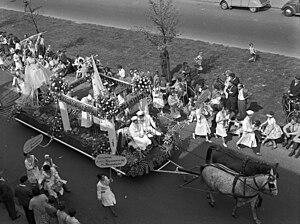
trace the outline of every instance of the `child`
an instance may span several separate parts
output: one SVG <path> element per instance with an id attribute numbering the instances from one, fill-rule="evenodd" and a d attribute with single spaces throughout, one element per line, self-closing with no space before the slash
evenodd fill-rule
<path id="1" fill-rule="evenodd" d="M 251 57 L 248 61 L 249 62 L 255 62 L 256 60 L 256 49 L 254 47 L 253 43 L 249 43 L 249 49 Z"/>

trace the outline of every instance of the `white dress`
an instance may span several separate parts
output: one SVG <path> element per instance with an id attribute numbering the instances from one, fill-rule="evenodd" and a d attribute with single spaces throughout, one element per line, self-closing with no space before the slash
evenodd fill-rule
<path id="1" fill-rule="evenodd" d="M 116 203 L 116 199 L 114 194 L 111 190 L 110 185 L 109 187 L 110 181 L 106 176 L 104 181 L 99 180 L 99 181 L 97 184 L 97 196 L 98 200 L 101 200 L 103 206 L 114 206 Z"/>
<path id="2" fill-rule="evenodd" d="M 196 135 L 202 136 L 206 136 L 210 134 L 211 132 L 209 125 L 205 116 L 204 115 L 197 112 L 196 111 L 197 115 L 196 116 L 197 120 L 196 127 L 195 126 L 195 131 L 194 131 Z"/>
<path id="3" fill-rule="evenodd" d="M 37 160 L 34 155 L 30 155 L 30 159 L 28 158 L 26 158 L 24 162 L 26 170 L 27 170 L 27 174 L 28 180 L 30 183 L 37 183 L 40 178 L 40 173 L 39 169 L 36 165 L 36 162 Z"/>
<path id="4" fill-rule="evenodd" d="M 263 133 L 268 139 L 270 139 L 274 140 L 279 139 L 282 135 L 283 133 L 280 126 L 277 123 L 276 125 L 276 121 L 275 118 L 272 117 L 267 119 L 267 125 Z"/>
<path id="5" fill-rule="evenodd" d="M 25 81 L 24 79 L 25 85 L 29 85 L 31 86 L 33 90 L 35 90 L 45 84 L 49 83 L 49 77 L 51 76 L 51 72 L 42 65 L 36 62 L 34 58 L 28 57 L 26 60 L 25 75 Z"/>
<path id="6" fill-rule="evenodd" d="M 243 133 L 240 139 L 238 140 L 237 145 L 244 145 L 250 148 L 256 147 L 257 145 L 257 144 L 253 127 L 250 119 L 249 116 L 246 116 L 244 120 L 242 122 L 242 133 Z"/>
<path id="7" fill-rule="evenodd" d="M 216 116 L 216 124 L 217 122 L 216 131 L 216 135 L 223 137 L 226 137 L 227 135 L 226 125 L 227 123 L 228 122 L 224 121 L 221 120 L 228 119 L 228 116 L 223 114 L 223 111 L 219 111 Z"/>

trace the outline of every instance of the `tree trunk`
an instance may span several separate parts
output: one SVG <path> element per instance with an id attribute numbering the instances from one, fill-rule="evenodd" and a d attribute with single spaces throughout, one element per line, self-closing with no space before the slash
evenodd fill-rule
<path id="1" fill-rule="evenodd" d="M 171 81 L 170 72 L 170 63 L 168 50 L 166 48 L 161 51 L 160 56 L 161 64 L 162 76 L 166 78 L 169 83 Z"/>

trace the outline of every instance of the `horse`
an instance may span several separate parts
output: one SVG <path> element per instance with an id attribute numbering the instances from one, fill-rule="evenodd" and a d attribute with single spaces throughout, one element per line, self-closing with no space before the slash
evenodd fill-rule
<path id="1" fill-rule="evenodd" d="M 279 175 L 277 172 L 278 165 L 278 163 L 273 164 L 269 164 L 261 161 L 251 159 L 247 157 L 244 157 L 233 151 L 229 151 L 222 148 L 218 146 L 213 146 L 212 144 L 207 150 L 206 159 L 206 163 L 220 163 L 242 175 L 248 176 L 252 176 L 258 174 L 268 174 L 272 168 L 275 173 L 276 173 L 278 179 Z"/>
<path id="2" fill-rule="evenodd" d="M 213 197 L 212 192 L 217 192 L 224 195 L 228 195 L 233 197 L 236 199 L 236 203 L 232 211 L 232 216 L 237 217 L 236 213 L 238 208 L 250 202 L 252 211 L 253 218 L 256 224 L 261 224 L 261 222 L 258 218 L 256 213 L 256 209 L 261 206 L 262 198 L 259 193 L 267 194 L 275 197 L 278 193 L 276 174 L 275 176 L 272 168 L 268 174 L 260 174 L 248 177 L 240 175 L 234 171 L 221 164 L 206 164 L 201 167 L 201 174 L 202 180 L 208 188 L 207 193 L 207 198 L 209 199 L 209 203 L 213 208 L 215 205 L 215 201 Z"/>

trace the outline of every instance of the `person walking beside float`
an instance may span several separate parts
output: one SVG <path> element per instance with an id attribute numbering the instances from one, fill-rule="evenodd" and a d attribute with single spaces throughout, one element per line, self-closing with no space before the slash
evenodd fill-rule
<path id="1" fill-rule="evenodd" d="M 242 145 L 246 146 L 250 148 L 254 148 L 257 147 L 257 142 L 255 136 L 255 132 L 254 127 L 252 123 L 252 119 L 254 112 L 251 110 L 247 110 L 246 113 L 247 115 L 242 122 L 242 135 L 241 137 L 236 144 L 237 148 L 241 150 L 240 145 Z M 262 155 L 258 152 L 256 152 L 256 155 Z"/>
<path id="2" fill-rule="evenodd" d="M 211 143 L 211 140 L 209 140 L 209 136 L 211 132 L 209 125 L 205 116 L 205 112 L 202 105 L 199 109 L 196 110 L 196 117 L 197 121 L 194 133 L 192 135 L 194 140 L 196 136 L 196 135 L 203 136 L 205 136 L 207 142 Z"/>
<path id="3" fill-rule="evenodd" d="M 229 121 L 229 116 L 228 109 L 225 109 L 225 107 L 222 107 L 222 110 L 217 113 L 216 118 L 216 122 L 217 124 L 216 129 L 215 136 L 217 139 L 219 135 L 222 138 L 223 146 L 227 148 L 227 143 L 226 145 L 225 139 L 227 136 L 227 132 L 226 127 L 228 127 Z"/>
<path id="4" fill-rule="evenodd" d="M 117 217 L 117 214 L 113 208 L 116 204 L 116 199 L 114 194 L 111 189 L 110 184 L 111 184 L 113 180 L 108 178 L 108 177 L 103 174 L 98 174 L 97 176 L 99 180 L 97 184 L 97 197 L 99 201 L 101 201 L 103 207 L 105 207 L 109 208 L 114 216 Z"/>
<path id="5" fill-rule="evenodd" d="M 268 117 L 266 121 L 261 124 L 261 129 L 265 128 L 263 132 L 263 134 L 265 137 L 265 138 L 262 143 L 264 145 L 267 141 L 271 140 L 272 144 L 272 148 L 275 149 L 277 148 L 277 145 L 275 141 L 281 137 L 283 133 L 280 126 L 277 123 L 276 125 L 276 121 L 274 117 L 274 113 L 275 112 L 271 111 L 266 115 Z"/>

